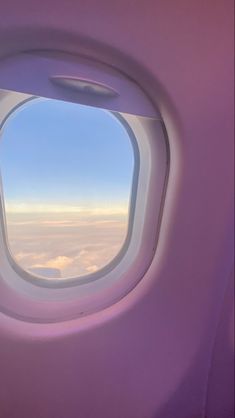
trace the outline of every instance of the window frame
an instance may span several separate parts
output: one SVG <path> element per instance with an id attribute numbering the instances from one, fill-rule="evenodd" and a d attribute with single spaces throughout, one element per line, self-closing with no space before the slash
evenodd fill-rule
<path id="1" fill-rule="evenodd" d="M 29 322 L 60 322 L 90 314 L 103 309 L 115 303 L 129 293 L 143 277 L 150 266 L 156 251 L 159 237 L 160 227 L 169 172 L 170 155 L 166 131 L 161 116 L 145 92 L 130 78 L 109 66 L 79 57 L 69 57 L 63 54 L 51 53 L 44 54 L 30 53 L 6 58 L 0 62 L 0 89 L 5 90 L 6 94 L 0 93 L 0 121 L 4 119 L 11 109 L 24 98 L 37 96 L 62 100 L 99 107 L 112 111 L 118 112 L 133 132 L 138 144 L 140 156 L 140 165 L 136 196 L 136 202 L 132 233 L 128 248 L 121 260 L 109 273 L 96 280 L 78 285 L 62 287 L 48 286 L 39 286 L 30 280 L 26 280 L 12 267 L 6 254 L 2 226 L 0 230 L 0 309 L 8 315 Z M 65 79 L 74 74 L 84 75 L 89 74 L 89 78 L 112 88 L 118 93 L 113 98 L 87 94 L 80 95 L 78 100 L 77 91 L 68 91 L 64 88 L 51 82 L 51 78 L 59 74 L 66 74 Z"/>

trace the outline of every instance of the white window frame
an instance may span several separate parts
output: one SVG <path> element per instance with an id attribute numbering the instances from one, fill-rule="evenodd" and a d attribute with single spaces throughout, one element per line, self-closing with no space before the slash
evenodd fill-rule
<path id="1" fill-rule="evenodd" d="M 0 126 L 4 124 L 5 120 L 12 111 L 26 101 L 31 100 L 35 95 L 80 103 L 103 108 L 115 113 L 137 142 L 139 153 L 139 173 L 134 178 L 134 189 L 136 189 L 134 210 L 130 215 L 132 224 L 131 235 L 127 240 L 119 258 L 105 268 L 95 273 L 74 279 L 48 279 L 37 277 L 26 272 L 15 263 L 8 249 L 4 216 L 4 210 L 1 211 L 0 234 L 0 287 L 2 291 L 0 295 L 0 309 L 15 317 L 34 322 L 55 322 L 84 315 L 104 308 L 124 297 L 142 278 L 150 265 L 156 250 L 169 166 L 169 157 L 168 146 L 163 123 L 159 114 L 147 97 L 139 87 L 120 73 L 110 68 L 85 59 L 70 60 L 64 57 L 24 54 L 8 58 L 0 62 L 0 89 L 4 89 L 5 93 L 0 93 Z M 111 91 L 110 95 L 97 93 L 96 89 L 88 93 L 80 90 L 81 86 L 76 86 L 76 79 L 101 86 L 106 91 Z M 75 85 L 67 87 L 67 81 L 75 78 Z M 54 82 L 55 77 L 62 79 L 62 86 Z M 27 69 L 33 73 L 29 81 Z M 3 193 L 0 189 L 0 199 Z"/>

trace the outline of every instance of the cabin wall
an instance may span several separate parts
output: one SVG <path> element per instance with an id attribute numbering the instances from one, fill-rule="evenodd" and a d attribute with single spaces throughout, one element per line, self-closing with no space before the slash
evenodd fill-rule
<path id="1" fill-rule="evenodd" d="M 233 69 L 233 45 L 232 38 L 233 2 L 229 0 L 128 1 L 96 0 L 77 1 L 49 0 L 42 2 L 31 0 L 1 1 L 0 26 L 0 56 L 31 48 L 60 48 L 78 52 L 92 45 L 91 50 L 104 51 L 118 65 L 133 73 L 155 98 L 165 122 L 171 149 L 171 166 L 158 247 L 153 262 L 142 281 L 123 299 L 111 307 L 88 317 L 56 324 L 36 324 L 19 321 L 0 313 L 0 418 L 204 418 L 207 407 L 208 418 L 231 418 L 231 391 L 224 388 L 231 384 L 230 367 L 231 349 L 227 333 L 230 301 L 225 302 L 225 310 L 218 325 L 233 258 L 232 232 L 233 228 L 233 93 L 232 89 Z M 224 381 L 223 396 L 217 396 Z M 142 67 L 149 72 L 149 78 L 143 75 Z M 223 360 L 229 351 L 228 360 Z"/>
<path id="2" fill-rule="evenodd" d="M 223 305 L 215 339 L 209 376 L 208 387 L 207 410 L 207 416 L 215 418 L 228 417 L 234 417 L 234 270 L 230 277 Z"/>

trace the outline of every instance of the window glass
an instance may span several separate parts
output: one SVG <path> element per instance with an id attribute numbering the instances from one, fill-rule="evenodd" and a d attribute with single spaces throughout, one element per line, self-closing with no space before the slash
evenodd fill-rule
<path id="1" fill-rule="evenodd" d="M 30 100 L 11 113 L 2 129 L 0 144 L 0 163 L 2 183 L 2 197 L 5 215 L 5 230 L 8 249 L 15 262 L 26 271 L 48 278 L 68 278 L 82 276 L 96 272 L 111 262 L 120 251 L 124 244 L 128 233 L 130 208 L 135 161 L 133 143 L 124 125 L 114 114 L 104 110 L 56 100 L 39 98 Z"/>

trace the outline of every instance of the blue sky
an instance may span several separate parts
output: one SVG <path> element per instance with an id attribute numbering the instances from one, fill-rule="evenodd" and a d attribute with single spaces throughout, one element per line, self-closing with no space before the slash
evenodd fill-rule
<path id="1" fill-rule="evenodd" d="M 37 99 L 28 103 L 10 117 L 4 128 L 0 143 L 0 161 L 5 201 L 12 206 L 22 204 L 32 206 L 42 205 L 73 206 L 79 205 L 87 207 L 91 205 L 99 207 L 124 206 L 128 203 L 134 164 L 134 159 L 132 146 L 127 134 L 120 122 L 109 113 L 100 109 L 59 101 L 43 99 Z"/>

